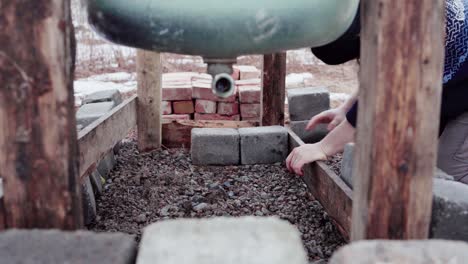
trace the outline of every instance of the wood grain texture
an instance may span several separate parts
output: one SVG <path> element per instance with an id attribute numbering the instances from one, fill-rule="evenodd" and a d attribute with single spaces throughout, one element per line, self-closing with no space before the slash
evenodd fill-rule
<path id="1" fill-rule="evenodd" d="M 79 160 L 80 164 L 79 173 L 81 179 L 96 168 L 96 163 L 102 159 L 118 142 L 126 137 L 136 125 L 137 99 L 136 95 L 126 100 L 111 111 L 94 122 L 79 132 L 78 138 L 79 148 Z"/>
<path id="2" fill-rule="evenodd" d="M 71 21 L 69 1 L 34 0 L 28 1 L 2 0 L 0 4 L 0 164 L 0 176 L 4 182 L 3 218 L 0 222 L 7 228 L 43 228 L 76 229 L 83 226 L 77 157 L 78 152 L 73 90 L 73 67 L 74 54 L 73 49 L 74 37 Z"/>
<path id="3" fill-rule="evenodd" d="M 429 1 L 409 0 L 402 1 L 382 0 L 366 0 L 362 2 L 361 71 L 361 90 L 357 132 L 357 153 L 354 172 L 355 178 L 352 239 L 424 239 L 428 237 L 432 199 L 432 180 L 436 158 L 436 145 L 438 132 L 444 49 L 444 0 Z"/>
<path id="4" fill-rule="evenodd" d="M 261 114 L 262 118 L 262 126 L 284 125 L 285 117 L 285 103 L 286 81 L 286 52 L 281 52 L 279 53 L 264 55 L 263 64 L 263 78 L 262 101 L 262 110 Z"/>
<path id="5" fill-rule="evenodd" d="M 162 139 L 161 135 L 162 131 L 161 121 L 162 88 L 162 66 L 160 53 L 141 50 L 137 50 L 137 74 L 138 86 L 137 90 L 138 98 L 138 113 L 137 117 L 138 131 L 138 147 L 140 151 L 145 152 L 153 150 L 161 147 Z"/>
<path id="6" fill-rule="evenodd" d="M 352 191 L 341 178 L 337 175 L 323 162 L 317 162 L 305 165 L 303 179 L 312 195 L 320 202 L 335 225 L 345 239 L 349 240 L 351 229 L 352 201 Z M 290 152 L 295 148 L 305 144 L 293 131 L 289 129 L 289 136 Z"/>

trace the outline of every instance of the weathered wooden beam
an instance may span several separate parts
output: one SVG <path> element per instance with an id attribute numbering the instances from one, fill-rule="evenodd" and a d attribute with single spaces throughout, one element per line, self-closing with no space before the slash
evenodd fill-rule
<path id="1" fill-rule="evenodd" d="M 258 126 L 258 122 L 244 121 L 204 121 L 182 120 L 176 121 L 163 121 L 163 146 L 170 148 L 190 148 L 191 144 L 191 130 L 194 128 L 237 128 Z"/>
<path id="2" fill-rule="evenodd" d="M 79 174 L 81 178 L 82 178 L 95 169 L 98 162 L 121 140 L 125 138 L 136 125 L 137 101 L 137 97 L 136 95 L 126 100 L 111 111 L 94 122 L 81 131 L 80 131 L 78 136 L 79 150 L 79 163 L 80 161 Z"/>
<path id="3" fill-rule="evenodd" d="M 263 64 L 263 77 L 262 100 L 262 110 L 261 114 L 262 118 L 262 126 L 284 125 L 285 117 L 285 103 L 286 81 L 286 52 L 281 52 L 279 53 L 264 55 Z"/>
<path id="4" fill-rule="evenodd" d="M 443 66 L 444 44 L 444 0 L 425 1 L 413 0 L 400 1 L 384 0 L 366 0 L 362 2 L 361 71 L 361 93 L 357 135 L 357 154 L 354 173 L 355 179 L 352 240 L 369 239 L 424 239 L 428 237 L 432 200 L 432 181 L 436 157 Z"/>
<path id="5" fill-rule="evenodd" d="M 162 85 L 162 70 L 161 57 L 160 53 L 141 50 L 137 50 L 137 71 L 138 87 L 137 91 L 138 97 L 138 113 L 137 117 L 138 137 L 138 147 L 140 151 L 144 152 L 153 150 L 161 147 L 162 139 L 161 135 L 162 131 L 161 121 Z"/>
<path id="6" fill-rule="evenodd" d="M 4 228 L 43 228 L 76 229 L 83 226 L 77 156 L 78 150 L 73 91 L 73 56 L 72 44 L 74 40 L 69 1 L 55 0 L 57 1 L 44 0 L 26 1 L 2 0 L 0 11 L 0 128 L 0 177 L 3 178 L 4 190 L 2 220 Z"/>
<path id="7" fill-rule="evenodd" d="M 337 175 L 323 162 L 317 162 L 305 165 L 303 178 L 311 193 L 322 205 L 338 229 L 345 239 L 349 239 L 351 231 L 352 198 L 352 191 L 341 178 Z M 295 148 L 305 144 L 293 131 L 289 129 L 289 136 L 290 152 Z"/>

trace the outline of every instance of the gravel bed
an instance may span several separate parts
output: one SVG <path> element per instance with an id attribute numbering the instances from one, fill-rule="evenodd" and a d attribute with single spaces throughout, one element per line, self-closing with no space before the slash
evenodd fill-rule
<path id="1" fill-rule="evenodd" d="M 278 216 L 295 225 L 300 231 L 311 262 L 325 263 L 336 249 L 345 243 L 340 235 L 319 203 L 308 193 L 307 188 L 301 179 L 287 172 L 284 164 L 216 167 L 192 166 L 189 151 L 182 149 L 160 150 L 145 154 L 139 154 L 135 141 L 124 143 L 117 157 L 117 163 L 108 180 L 104 192 L 97 202 L 98 210 L 97 221 L 88 228 L 95 231 L 122 232 L 136 235 L 139 242 L 142 228 L 151 223 L 161 220 L 179 218 L 201 218 L 217 216 Z"/>

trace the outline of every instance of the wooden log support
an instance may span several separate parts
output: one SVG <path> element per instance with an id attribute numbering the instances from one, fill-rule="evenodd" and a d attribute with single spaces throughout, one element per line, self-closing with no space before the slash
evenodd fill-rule
<path id="1" fill-rule="evenodd" d="M 78 179 L 78 151 L 73 89 L 73 59 L 72 44 L 74 40 L 71 21 L 69 1 L 60 1 L 41 0 L 27 1 L 2 0 L 0 6 L 0 123 L 0 176 L 3 180 L 4 190 L 4 212 L 0 213 L 5 218 L 0 221 L 4 228 L 45 228 L 76 229 L 83 226 L 80 190 Z"/>
<path id="2" fill-rule="evenodd" d="M 161 147 L 162 139 L 161 111 L 162 97 L 162 70 L 161 57 L 160 53 L 141 50 L 137 50 L 137 74 L 138 86 L 137 90 L 138 98 L 138 113 L 137 117 L 138 137 L 138 147 L 140 151 L 145 152 L 153 150 Z"/>
<path id="3" fill-rule="evenodd" d="M 435 166 L 442 80 L 444 47 L 444 0 L 425 1 L 413 0 L 400 1 L 384 0 L 364 0 L 362 6 L 361 90 L 357 137 L 357 157 L 354 175 L 355 180 L 352 236 L 352 240 L 369 239 L 424 239 L 428 237 L 432 200 L 432 181 Z"/>
<path id="4" fill-rule="evenodd" d="M 352 201 L 352 191 L 341 178 L 337 175 L 323 162 L 317 162 L 305 165 L 303 179 L 311 193 L 322 205 L 332 221 L 345 239 L 349 240 L 351 229 Z M 295 148 L 305 144 L 292 130 L 289 129 L 289 136 L 290 152 Z"/>
<path id="5" fill-rule="evenodd" d="M 135 94 L 134 96 L 126 100 L 115 108 L 79 132 L 78 138 L 79 148 L 79 160 L 80 164 L 79 173 L 81 179 L 90 173 L 95 169 L 97 164 L 118 142 L 126 137 L 136 125 L 137 97 Z"/>
<path id="6" fill-rule="evenodd" d="M 281 52 L 279 53 L 264 55 L 263 68 L 263 78 L 262 101 L 262 110 L 261 114 L 262 118 L 262 126 L 284 125 L 285 117 L 285 103 L 286 81 L 286 52 Z"/>

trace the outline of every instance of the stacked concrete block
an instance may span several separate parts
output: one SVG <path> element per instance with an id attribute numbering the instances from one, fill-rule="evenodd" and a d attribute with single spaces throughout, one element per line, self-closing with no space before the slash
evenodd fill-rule
<path id="1" fill-rule="evenodd" d="M 366 241 L 356 242 L 342 248 L 333 255 L 330 264 L 344 264 L 353 263 L 372 264 L 376 263 L 421 264 L 438 264 L 442 263 L 465 264 L 468 258 L 468 243 L 437 240 L 413 241 L 393 241 L 375 240 L 373 241 Z"/>
<path id="2" fill-rule="evenodd" d="M 289 110 L 291 121 L 301 121 L 310 120 L 314 116 L 330 108 L 330 95 L 329 91 L 325 88 L 321 87 L 315 88 L 293 89 L 288 90 L 288 98 Z"/>
<path id="3" fill-rule="evenodd" d="M 433 203 L 432 218 L 430 230 L 431 236 L 433 238 L 441 239 L 460 240 L 468 242 L 468 217 L 468 185 L 454 181 L 453 177 L 448 175 L 439 169 L 435 169 L 435 173 L 433 189 Z M 349 144 L 345 147 L 345 151 L 343 156 L 341 172 L 342 172 L 341 178 L 353 189 L 353 179 L 352 174 L 353 166 L 354 144 Z"/>
<path id="4" fill-rule="evenodd" d="M 86 104 L 80 107 L 76 113 L 77 125 L 82 127 L 83 128 L 87 127 L 89 125 L 110 111 L 115 107 L 115 103 L 113 102 L 102 102 L 98 103 L 94 103 Z"/>
<path id="5" fill-rule="evenodd" d="M 113 102 L 114 106 L 118 105 L 123 102 L 121 93 L 116 89 L 113 89 L 109 90 L 99 91 L 88 95 L 84 98 L 82 103 L 85 104 L 99 103 L 106 102 Z"/>
<path id="6" fill-rule="evenodd" d="M 240 159 L 239 154 L 240 141 L 239 132 L 235 129 L 205 128 L 201 129 L 196 128 L 192 129 L 191 138 L 191 152 L 192 162 L 197 165 L 234 165 L 239 164 Z"/>
<path id="7" fill-rule="evenodd" d="M 63 232 L 55 230 L 9 230 L 0 234 L 0 249 L 1 263 L 48 264 L 70 263 L 68 264 L 89 263 L 112 264 L 131 264 L 135 263 L 137 247 L 133 237 L 129 235 L 118 233 L 94 233 L 85 231 L 69 232 Z"/>
<path id="8" fill-rule="evenodd" d="M 305 128 L 308 121 L 314 116 L 322 112 L 330 109 L 330 92 L 325 88 L 319 87 L 317 88 L 310 88 L 292 89 L 288 90 L 288 106 L 291 123 L 291 127 L 294 127 L 293 131 L 300 136 L 303 140 L 308 141 L 307 138 L 312 139 L 323 138 L 324 134 L 326 135 L 326 131 L 324 127 L 320 127 L 314 131 L 306 131 Z"/>
<path id="9" fill-rule="evenodd" d="M 80 103 L 81 107 L 79 107 L 76 113 L 77 125 L 78 131 L 86 127 L 104 115 L 122 102 L 122 96 L 120 92 L 116 89 L 112 89 L 110 90 L 106 90 L 100 91 L 87 95 L 84 97 L 79 97 L 82 102 Z"/>
<path id="10" fill-rule="evenodd" d="M 354 143 L 350 143 L 345 146 L 341 163 L 341 174 L 340 176 L 350 188 L 353 188 L 353 175 L 352 175 L 354 167 L 354 161 L 355 145 Z M 454 177 L 447 174 L 438 168 L 435 168 L 435 171 L 434 178 L 443 180 L 454 181 Z"/>
<path id="11" fill-rule="evenodd" d="M 302 244 L 299 231 L 293 226 L 287 222 L 276 218 L 265 218 L 244 217 L 240 218 L 184 219 L 159 222 L 145 228 L 143 235 L 137 260 L 137 264 L 159 263 L 164 264 L 217 264 L 221 263 L 230 264 L 250 263 L 255 264 L 307 264 L 307 256 Z"/>
<path id="12" fill-rule="evenodd" d="M 284 127 L 278 126 L 273 126 L 269 127 L 263 127 L 241 128 L 239 129 L 240 139 L 241 164 L 245 165 L 256 164 L 270 164 L 284 161 L 288 154 L 288 132 Z"/>

